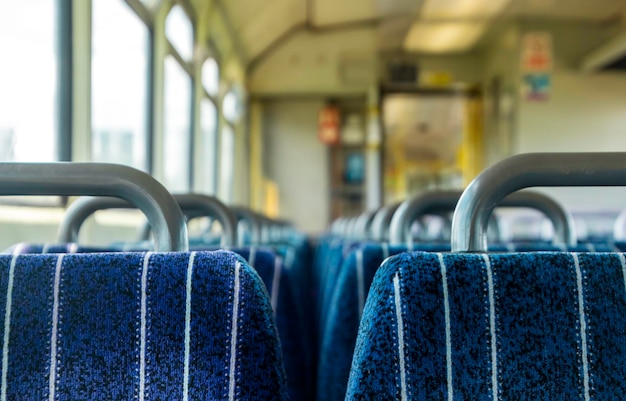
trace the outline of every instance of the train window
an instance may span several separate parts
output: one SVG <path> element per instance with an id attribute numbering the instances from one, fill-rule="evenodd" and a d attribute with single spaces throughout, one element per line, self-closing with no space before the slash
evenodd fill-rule
<path id="1" fill-rule="evenodd" d="M 224 116 L 228 121 L 232 123 L 236 121 L 239 117 L 238 102 L 237 96 L 234 91 L 229 91 L 224 97 L 222 105 L 222 111 Z"/>
<path id="2" fill-rule="evenodd" d="M 140 0 L 143 4 L 150 8 L 154 6 L 158 3 L 159 3 L 159 0 Z"/>
<path id="3" fill-rule="evenodd" d="M 46 0 L 23 0 L 4 2 L 0 6 L 0 52 L 3 56 L 0 65 L 0 161 L 12 161 L 31 162 L 54 161 L 60 159 L 57 144 L 57 121 L 56 107 L 58 94 L 56 89 L 57 69 L 57 41 L 55 15 L 57 2 Z"/>
<path id="4" fill-rule="evenodd" d="M 165 58 L 165 97 L 163 158 L 164 168 L 164 183 L 171 192 L 185 192 L 189 190 L 190 170 L 191 110 L 191 78 L 174 57 L 170 55 Z"/>
<path id="5" fill-rule="evenodd" d="M 220 154 L 221 158 L 220 167 L 220 198 L 228 202 L 232 200 L 232 194 L 234 178 L 234 162 L 235 144 L 234 129 L 229 124 L 225 124 L 221 132 L 221 141 Z"/>
<path id="6" fill-rule="evenodd" d="M 147 95 L 148 48 L 149 38 L 148 28 L 123 0 L 93 0 L 92 43 L 92 160 L 97 161 L 120 163 L 146 170 L 147 166 Z"/>
<path id="7" fill-rule="evenodd" d="M 205 89 L 209 95 L 213 96 L 217 96 L 219 92 L 219 66 L 217 62 L 214 58 L 208 58 L 204 63 L 202 69 L 202 82 Z"/>
<path id="8" fill-rule="evenodd" d="M 198 191 L 205 193 L 215 194 L 216 188 L 215 181 L 216 177 L 217 141 L 217 127 L 218 113 L 215 105 L 209 98 L 204 98 L 201 104 L 201 113 L 202 155 L 199 159 L 200 167 L 198 172 L 200 180 Z"/>
<path id="9" fill-rule="evenodd" d="M 170 11 L 166 18 L 166 25 L 165 29 L 167 38 L 178 53 L 184 60 L 189 61 L 192 59 L 193 53 L 193 27 L 189 18 L 182 7 L 178 5 L 174 5 Z"/>

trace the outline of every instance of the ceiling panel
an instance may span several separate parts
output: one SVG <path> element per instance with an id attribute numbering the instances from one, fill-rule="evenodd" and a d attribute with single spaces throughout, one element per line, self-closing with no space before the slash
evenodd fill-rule
<path id="1" fill-rule="evenodd" d="M 240 29 L 249 23 L 253 22 L 256 15 L 266 9 L 272 9 L 276 7 L 277 3 L 280 3 L 280 0 L 266 0 L 262 1 L 254 0 L 229 0 L 221 2 L 226 8 L 232 21 L 233 25 L 236 29 Z"/>
<path id="2" fill-rule="evenodd" d="M 376 0 L 376 9 L 379 15 L 392 18 L 403 17 L 415 17 L 425 1 L 423 0 Z"/>
<path id="3" fill-rule="evenodd" d="M 362 20 L 369 20 L 378 17 L 378 13 L 376 5 L 376 0 L 310 0 L 312 7 L 312 23 L 317 26 L 322 27 L 325 25 L 330 25 Z"/>
<path id="4" fill-rule="evenodd" d="M 306 20 L 306 11 L 304 3 L 300 0 L 272 0 L 272 7 L 267 7 L 261 10 L 253 17 L 255 18 L 239 29 L 242 41 L 246 47 L 246 52 L 252 60 L 267 47 L 271 45 L 276 39 L 295 26 L 304 24 Z"/>
<path id="5" fill-rule="evenodd" d="M 402 47 L 406 36 L 412 24 L 413 20 L 412 16 L 407 16 L 403 17 L 393 17 L 385 18 L 378 27 L 378 40 L 381 50 L 389 51 L 392 50 L 400 50 Z"/>
<path id="6" fill-rule="evenodd" d="M 413 23 L 421 21 L 425 23 L 446 22 L 453 20 L 459 23 L 488 19 L 486 25 L 493 25 L 492 19 L 501 21 L 506 18 L 572 19 L 595 22 L 599 22 L 625 15 L 626 9 L 626 0 L 510 0 L 504 11 L 498 15 L 481 14 L 467 17 L 457 15 L 464 6 L 474 2 L 465 0 L 430 0 L 436 6 L 429 14 L 427 0 L 214 0 L 222 3 L 234 28 L 239 36 L 239 41 L 248 60 L 252 60 L 283 35 L 295 26 L 307 24 L 322 31 L 326 28 L 336 28 L 338 24 L 377 20 L 376 30 L 380 49 L 388 50 L 401 48 Z M 493 4 L 504 2 L 506 0 L 494 0 Z M 452 14 L 446 11 L 447 9 L 454 10 Z M 206 0 L 191 0 L 195 2 L 202 2 Z"/>
<path id="7" fill-rule="evenodd" d="M 626 11 L 626 1 L 622 0 L 514 0 L 508 10 L 510 15 L 515 16 L 568 19 L 575 19 L 595 21 L 599 21 L 621 15 Z"/>

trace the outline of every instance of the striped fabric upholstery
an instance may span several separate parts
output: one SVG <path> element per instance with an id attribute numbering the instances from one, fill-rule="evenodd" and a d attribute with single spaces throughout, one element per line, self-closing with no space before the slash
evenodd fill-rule
<path id="1" fill-rule="evenodd" d="M 332 299 L 330 308 L 324 326 L 319 358 L 317 381 L 317 401 L 343 400 L 344 398 L 361 315 L 370 285 L 376 271 L 384 259 L 399 252 L 406 251 L 405 247 L 390 247 L 386 245 L 371 245 L 361 246 L 349 255 L 341 267 Z"/>
<path id="2" fill-rule="evenodd" d="M 282 258 L 268 248 L 249 247 L 247 248 L 234 248 L 230 250 L 243 257 L 249 265 L 253 267 L 262 280 L 268 292 L 277 325 L 285 368 L 287 373 L 287 388 L 291 399 L 305 401 L 309 399 L 313 391 L 312 358 L 308 338 L 302 323 L 303 319 L 290 277 L 290 272 L 286 270 Z M 88 247 L 74 243 L 62 244 L 42 244 L 22 243 L 13 246 L 4 253 L 10 252 L 14 254 L 41 253 L 79 253 L 112 252 L 113 248 L 108 249 Z M 194 244 L 191 248 L 197 251 L 218 250 L 206 244 L 202 245 Z"/>
<path id="3" fill-rule="evenodd" d="M 626 389 L 626 267 L 624 255 L 619 253 L 566 253 L 546 252 L 521 254 L 437 254 L 419 253 L 403 254 L 389 259 L 377 272 L 366 304 L 357 342 L 346 400 L 614 400 L 623 399 Z"/>
<path id="4" fill-rule="evenodd" d="M 0 400 L 284 400 L 288 398 L 274 321 L 266 290 L 258 276 L 241 258 L 231 253 L 221 251 L 190 253 L 127 253 L 0 256 L 0 316 L 4 316 Z"/>
<path id="5" fill-rule="evenodd" d="M 407 251 L 406 246 L 390 246 L 386 244 L 365 244 L 359 246 L 348 255 L 343 262 L 337 274 L 336 281 L 333 285 L 332 297 L 329 301 L 330 308 L 324 321 L 319 360 L 317 381 L 318 385 L 317 401 L 331 401 L 344 399 L 361 316 L 367 295 L 374 276 L 381 263 L 388 257 Z M 424 251 L 433 252 L 449 248 L 449 244 L 418 244 L 414 246 Z"/>
<path id="6" fill-rule="evenodd" d="M 279 335 L 287 379 L 287 387 L 290 398 L 295 401 L 308 401 L 313 393 L 312 362 L 308 347 L 307 338 L 303 322 L 304 318 L 301 313 L 290 276 L 290 272 L 286 269 L 282 258 L 268 248 L 249 247 L 251 248 L 235 248 L 231 250 L 244 258 L 252 266 L 262 279 L 268 291 Z"/>

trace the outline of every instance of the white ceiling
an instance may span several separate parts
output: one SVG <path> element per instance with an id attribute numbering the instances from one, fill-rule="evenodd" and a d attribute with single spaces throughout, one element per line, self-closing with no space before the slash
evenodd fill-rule
<path id="1" fill-rule="evenodd" d="M 396 47 L 403 42 L 412 22 L 425 19 L 420 13 L 425 0 L 220 0 L 244 48 L 243 53 L 250 62 L 261 55 L 282 37 L 297 29 L 338 29 L 356 26 L 362 23 L 378 28 L 381 48 Z M 616 18 L 621 18 L 626 10 L 626 0 L 509 0 L 507 7 L 494 19 L 515 18 L 573 19 L 594 22 L 600 22 Z M 437 0 L 437 5 L 447 3 L 453 4 L 460 0 Z"/>

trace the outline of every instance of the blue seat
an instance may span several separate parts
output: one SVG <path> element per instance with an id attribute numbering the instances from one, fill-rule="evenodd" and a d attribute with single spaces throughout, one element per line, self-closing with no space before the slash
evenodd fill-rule
<path id="1" fill-rule="evenodd" d="M 317 400 L 321 401 L 340 400 L 344 399 L 354 349 L 361 315 L 372 279 L 381 262 L 387 257 L 405 251 L 405 247 L 389 247 L 371 244 L 360 247 L 349 255 L 341 267 L 326 320 L 323 324 L 323 328 L 319 358 L 317 380 Z"/>
<path id="2" fill-rule="evenodd" d="M 281 343 L 282 357 L 287 373 L 287 385 L 290 398 L 296 400 L 306 400 L 313 392 L 312 358 L 311 349 L 303 322 L 303 315 L 291 281 L 290 272 L 286 270 L 283 259 L 268 248 L 249 247 L 251 248 L 234 248 L 230 250 L 243 257 L 248 264 L 253 267 L 265 286 L 269 296 Z M 78 253 L 113 252 L 114 248 L 105 248 L 87 247 L 75 243 L 65 244 L 38 244 L 22 243 L 12 247 L 4 252 L 13 254 Z M 208 246 L 195 244 L 192 249 L 198 251 L 209 251 Z"/>
<path id="3" fill-rule="evenodd" d="M 258 273 L 267 289 L 272 307 L 281 344 L 282 353 L 287 377 L 287 387 L 291 399 L 295 401 L 307 401 L 313 393 L 312 359 L 310 347 L 304 323 L 304 318 L 297 299 L 289 272 L 285 267 L 283 258 L 267 248 L 249 247 L 251 248 L 235 248 L 231 250 L 244 258 Z"/>
<path id="4" fill-rule="evenodd" d="M 317 401 L 331 401 L 344 399 L 362 311 L 374 274 L 382 262 L 388 257 L 407 251 L 406 246 L 387 246 L 383 244 L 362 244 L 353 249 L 336 270 L 334 281 L 326 284 L 331 289 L 326 292 L 332 294 L 325 302 L 328 308 L 321 322 L 322 332 L 320 342 L 317 382 Z M 543 251 L 558 251 L 559 248 L 549 243 L 529 242 L 525 243 L 495 244 L 491 246 L 493 251 L 505 251 L 509 248 L 520 252 Z M 420 243 L 413 246 L 415 250 L 434 252 L 449 251 L 450 244 L 441 242 L 439 243 Z M 592 250 L 607 252 L 615 249 L 605 244 L 597 244 Z M 589 244 L 580 244 L 569 251 L 590 251 Z"/>
<path id="5" fill-rule="evenodd" d="M 0 314 L 4 316 L 1 394 L 8 399 L 103 400 L 193 399 L 216 400 L 288 400 L 279 344 L 270 303 L 264 286 L 257 274 L 238 256 L 229 251 L 181 253 L 127 253 L 0 256 Z"/>
<path id="6" fill-rule="evenodd" d="M 359 331 L 346 398 L 350 400 L 429 400 L 433 399 L 510 400 L 619 400 L 626 394 L 626 263 L 623 253 L 588 253 L 542 252 L 505 254 L 460 254 L 408 253 L 393 257 L 380 267 L 374 278 Z"/>
<path id="7" fill-rule="evenodd" d="M 367 295 L 374 276 L 381 263 L 388 257 L 407 251 L 406 246 L 388 246 L 384 244 L 361 244 L 347 256 L 338 270 L 335 282 L 331 284 L 333 288 L 331 297 L 327 301 L 329 308 L 324 319 L 321 323 L 323 328 L 319 356 L 317 383 L 317 401 L 344 400 L 344 398 L 361 316 Z M 424 251 L 434 252 L 449 249 L 449 244 L 418 244 L 414 246 Z"/>

